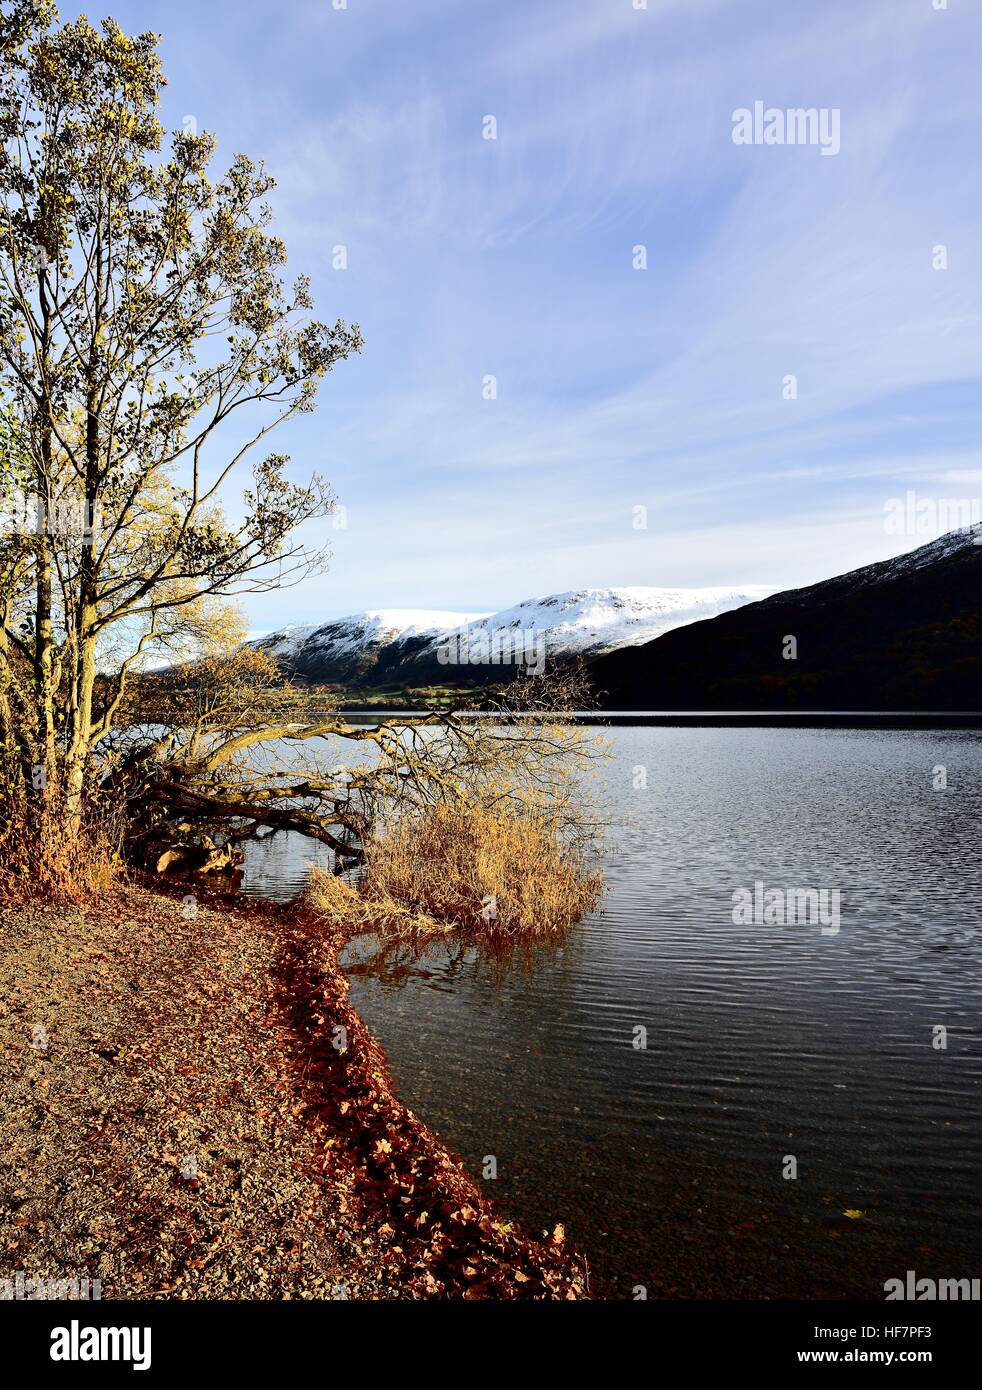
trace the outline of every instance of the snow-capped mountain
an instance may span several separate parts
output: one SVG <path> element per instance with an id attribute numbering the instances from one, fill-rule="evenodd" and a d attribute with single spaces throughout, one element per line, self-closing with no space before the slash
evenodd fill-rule
<path id="1" fill-rule="evenodd" d="M 561 660 L 580 655 L 598 655 L 604 652 L 649 641 L 671 629 L 720 614 L 773 593 L 773 589 L 762 586 L 746 586 L 742 588 L 681 588 L 631 587 L 577 590 L 522 602 L 510 608 L 468 622 L 449 637 L 459 636 L 475 654 L 484 650 L 489 638 L 518 631 L 543 635 L 548 656 Z M 446 639 L 438 638 L 435 647 Z"/>
<path id="2" fill-rule="evenodd" d="M 982 529 L 975 526 L 944 535 L 907 553 L 797 590 L 784 591 L 684 630 L 667 632 L 652 643 L 600 656 L 591 666 L 591 676 L 608 709 L 684 710 L 976 711 L 982 703 Z"/>
<path id="3" fill-rule="evenodd" d="M 275 656 L 289 673 L 314 681 L 340 682 L 367 676 L 381 661 L 386 667 L 409 660 L 419 650 L 439 641 L 441 635 L 485 618 L 486 614 L 431 610 L 385 609 L 367 611 L 318 625 L 293 625 L 266 635 L 249 644 Z"/>
<path id="4" fill-rule="evenodd" d="M 705 619 L 766 597 L 774 591 L 761 585 L 738 588 L 679 588 L 629 587 L 579 590 L 525 601 L 496 613 L 462 613 L 421 610 L 373 610 L 313 626 L 289 627 L 257 639 L 253 645 L 276 656 L 292 675 L 315 682 L 367 683 L 499 679 L 518 653 L 525 654 L 533 666 L 536 651 L 548 662 L 595 655 L 650 641 L 668 630 Z"/>

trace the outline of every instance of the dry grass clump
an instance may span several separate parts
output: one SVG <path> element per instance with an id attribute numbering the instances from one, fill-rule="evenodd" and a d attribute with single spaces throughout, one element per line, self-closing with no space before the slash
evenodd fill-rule
<path id="1" fill-rule="evenodd" d="M 16 790 L 0 798 L 0 892 L 8 902 L 55 902 L 78 904 L 111 890 L 123 872 L 120 845 L 121 834 L 117 819 L 107 809 L 86 803 L 70 817 L 58 789 L 50 787 L 30 796 Z"/>
<path id="2" fill-rule="evenodd" d="M 356 882 L 322 871 L 314 871 L 308 896 L 312 906 L 328 923 L 351 936 L 370 931 L 387 940 L 419 940 L 436 935 L 465 935 L 477 938 L 524 941 L 558 938 L 601 899 L 602 875 L 580 847 L 563 842 L 547 819 L 531 811 L 519 813 L 472 804 L 440 804 L 416 816 L 403 818 L 367 844 L 365 864 Z"/>

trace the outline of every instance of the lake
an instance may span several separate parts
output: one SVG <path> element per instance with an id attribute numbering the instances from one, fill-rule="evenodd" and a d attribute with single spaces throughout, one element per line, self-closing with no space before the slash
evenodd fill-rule
<path id="1" fill-rule="evenodd" d="M 493 1157 L 498 1175 L 483 1181 L 505 1211 L 534 1233 L 560 1222 L 591 1263 L 593 1287 L 606 1297 L 883 1298 L 883 1282 L 913 1268 L 920 1277 L 978 1277 L 982 1272 L 982 932 L 982 733 L 970 730 L 617 727 L 610 731 L 613 755 L 603 774 L 611 822 L 604 905 L 575 928 L 567 944 L 498 974 L 473 953 L 428 952 L 400 983 L 355 975 L 352 1002 L 385 1046 L 400 1095 L 480 1177 Z M 734 892 L 756 886 L 841 893 L 838 931 L 816 924 L 734 920 Z M 254 847 L 246 864 L 245 891 L 284 899 L 296 892 L 312 862 L 327 862 L 327 852 L 291 835 Z"/>

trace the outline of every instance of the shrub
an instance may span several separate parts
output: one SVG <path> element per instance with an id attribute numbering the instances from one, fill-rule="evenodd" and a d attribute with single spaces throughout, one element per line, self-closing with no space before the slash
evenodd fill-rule
<path id="1" fill-rule="evenodd" d="M 437 935 L 460 935 L 492 941 L 528 941 L 559 938 L 601 899 L 602 876 L 581 847 L 565 842 L 545 818 L 530 811 L 518 814 L 476 804 L 441 804 L 413 817 L 403 818 L 367 843 L 365 863 L 356 880 L 315 870 L 308 897 L 315 910 L 334 927 L 351 936 L 371 931 L 388 940 L 420 940 Z"/>
<path id="2" fill-rule="evenodd" d="M 87 801 L 72 816 L 67 813 L 59 788 L 50 786 L 31 795 L 19 786 L 7 787 L 0 796 L 0 891 L 8 901 L 44 901 L 83 903 L 94 895 L 109 892 L 122 872 L 120 820 L 106 804 Z"/>

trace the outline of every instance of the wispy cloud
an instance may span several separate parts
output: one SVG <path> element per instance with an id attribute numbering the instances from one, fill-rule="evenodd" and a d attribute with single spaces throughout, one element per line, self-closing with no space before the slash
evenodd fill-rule
<path id="1" fill-rule="evenodd" d="M 534 592 L 613 583 L 802 583 L 906 547 L 882 531 L 883 501 L 906 487 L 975 481 L 982 329 L 982 192 L 972 176 L 982 98 L 974 67 L 982 16 L 968 7 L 833 0 L 817 8 L 752 0 L 654 0 L 642 11 L 626 0 L 501 0 L 493 6 L 463 6 L 453 0 L 350 0 L 344 12 L 325 4 L 180 7 L 130 0 L 116 8 L 122 23 L 164 32 L 172 119 L 190 110 L 231 149 L 261 153 L 280 180 L 274 204 L 295 265 L 312 273 L 320 312 L 362 322 L 367 350 L 327 380 L 318 414 L 288 431 L 297 472 L 324 467 L 350 510 L 331 574 L 290 594 L 293 621 L 396 602 L 495 609 Z M 758 100 L 777 107 L 834 107 L 841 112 L 841 153 L 826 159 L 817 148 L 734 145 L 731 113 Z M 283 622 L 282 601 L 256 601 L 256 625 Z M 634 505 L 650 507 L 649 532 L 631 528 Z M 336 244 L 347 246 L 348 270 L 331 269 Z M 498 140 L 482 139 L 482 120 L 495 115 Z M 635 246 L 645 247 L 648 269 L 632 268 Z M 497 399 L 484 399 L 487 377 L 496 377 Z"/>

